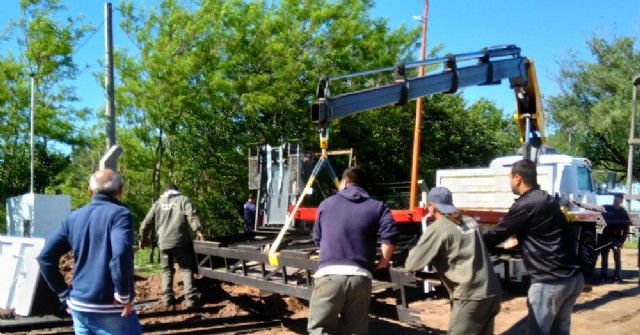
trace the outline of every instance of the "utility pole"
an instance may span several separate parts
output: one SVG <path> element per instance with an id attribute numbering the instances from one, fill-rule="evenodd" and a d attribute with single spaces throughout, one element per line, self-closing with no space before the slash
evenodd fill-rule
<path id="1" fill-rule="evenodd" d="M 114 77 L 113 54 L 112 21 L 112 7 L 111 3 L 107 2 L 105 4 L 105 71 L 106 69 L 105 77 L 106 111 L 107 121 L 106 126 L 107 150 L 111 150 L 116 144 L 116 121 L 115 114 L 114 91 Z M 107 168 L 116 169 L 116 162 L 114 159 L 111 166 L 100 167 L 103 168 Z"/>
<path id="2" fill-rule="evenodd" d="M 35 110 L 35 73 L 30 73 L 31 81 L 31 99 L 30 104 L 31 102 L 30 125 L 30 193 L 33 194 L 34 192 L 34 140 L 35 114 L 34 116 Z"/>
<path id="3" fill-rule="evenodd" d="M 631 211 L 631 204 L 632 200 L 638 200 L 640 197 L 637 195 L 633 195 L 632 189 L 633 181 L 634 149 L 634 145 L 640 144 L 640 140 L 635 138 L 635 133 L 637 113 L 637 88 L 640 83 L 640 75 L 638 75 L 631 80 L 633 85 L 630 127 L 628 146 L 629 144 L 628 155 L 628 161 L 626 185 L 626 190 L 627 210 Z"/>
<path id="4" fill-rule="evenodd" d="M 420 154 L 421 134 L 422 103 L 422 98 L 420 96 L 416 101 L 416 111 L 415 120 L 414 137 L 412 159 L 410 194 L 409 210 L 414 210 L 416 203 L 419 158 Z M 423 15 L 421 20 L 422 24 L 422 36 L 420 58 L 421 61 L 425 59 L 426 49 L 426 37 L 427 23 L 429 0 L 424 0 Z M 424 65 L 419 66 L 419 77 L 424 76 Z"/>

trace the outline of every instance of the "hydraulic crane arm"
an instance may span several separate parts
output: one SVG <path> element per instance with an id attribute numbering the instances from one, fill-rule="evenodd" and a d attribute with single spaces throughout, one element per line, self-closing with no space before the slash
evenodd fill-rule
<path id="1" fill-rule="evenodd" d="M 514 116 L 518 124 L 518 128 L 520 133 L 520 143 L 523 144 L 523 153 L 524 157 L 536 161 L 537 157 L 537 152 L 532 152 L 532 149 L 538 150 L 546 141 L 544 125 L 545 126 L 541 95 L 539 91 L 536 73 L 533 60 L 526 58 L 525 65 L 528 81 L 515 86 L 514 90 L 516 99 L 516 112 Z"/>
<path id="2" fill-rule="evenodd" d="M 521 143 L 527 144 L 533 139 L 532 144 L 538 148 L 544 141 L 544 118 L 533 62 L 520 54 L 520 48 L 512 45 L 486 48 L 478 52 L 459 54 L 449 54 L 445 57 L 434 58 L 405 64 L 401 63 L 395 66 L 349 74 L 329 78 L 325 77 L 320 80 L 317 91 L 317 98 L 311 109 L 311 120 L 321 128 L 326 128 L 328 122 L 364 111 L 393 104 L 403 105 L 412 100 L 436 93 L 455 93 L 458 89 L 473 86 L 498 84 L 505 79 L 509 79 L 511 88 L 515 91 L 517 103 L 516 117 L 519 126 Z M 356 77 L 393 70 L 396 78 L 391 84 L 330 97 L 329 87 L 330 81 Z M 439 65 L 444 65 L 444 71 L 407 79 L 406 70 L 420 66 Z M 535 156 L 529 156 L 530 150 L 526 150 L 525 157 L 535 160 Z M 466 66 L 459 66 L 459 62 L 476 62 Z"/>
<path id="3" fill-rule="evenodd" d="M 419 97 L 430 95 L 436 93 L 454 93 L 460 88 L 479 85 L 498 84 L 504 79 L 510 79 L 513 85 L 527 85 L 526 58 L 520 56 L 520 48 L 513 46 L 506 46 L 497 48 L 485 49 L 479 52 L 460 54 L 449 54 L 445 57 L 435 58 L 389 67 L 328 78 L 322 78 L 318 86 L 316 102 L 312 105 L 311 116 L 312 122 L 322 125 L 334 120 L 360 112 L 392 104 L 404 104 Z M 387 85 L 344 94 L 333 97 L 329 95 L 329 84 L 331 80 L 343 79 L 388 71 L 395 70 L 396 78 L 394 83 Z M 406 78 L 406 70 L 410 68 L 433 65 L 443 64 L 445 68 L 441 73 L 432 74 L 411 78 Z M 476 64 L 458 68 L 458 62 L 476 60 Z"/>

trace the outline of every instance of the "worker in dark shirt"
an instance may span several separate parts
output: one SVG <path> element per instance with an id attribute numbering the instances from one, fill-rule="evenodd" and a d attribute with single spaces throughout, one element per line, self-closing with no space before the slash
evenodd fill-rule
<path id="1" fill-rule="evenodd" d="M 605 205 L 603 206 L 583 203 L 579 203 L 572 198 L 570 202 L 581 208 L 602 213 L 606 225 L 603 230 L 602 234 L 598 235 L 598 248 L 600 248 L 601 258 L 601 281 L 608 281 L 608 259 L 609 251 L 612 250 L 614 259 L 615 267 L 613 279 L 614 283 L 620 283 L 621 279 L 620 275 L 621 269 L 621 250 L 629 233 L 630 219 L 626 211 L 622 206 L 623 198 L 623 194 L 614 194 L 613 205 Z"/>
<path id="2" fill-rule="evenodd" d="M 372 272 L 390 267 L 390 263 L 399 233 L 398 227 L 391 215 L 389 207 L 382 202 L 371 198 L 365 189 L 366 179 L 364 171 L 356 166 L 344 171 L 340 184 L 340 189 L 338 193 L 326 199 L 319 205 L 313 231 L 313 240 L 319 247 L 318 269 L 314 275 L 313 290 L 309 304 L 309 314 L 307 330 L 310 335 L 343 334 L 363 335 L 368 333 L 369 311 L 372 289 Z M 376 257 L 378 246 L 377 238 L 380 237 L 380 258 Z"/>
<path id="3" fill-rule="evenodd" d="M 498 224 L 483 235 L 488 247 L 494 247 L 515 234 L 526 269 L 531 278 L 531 283 L 528 293 L 528 316 L 527 329 L 529 334 L 569 334 L 572 309 L 584 286 L 584 279 L 579 266 L 577 256 L 570 248 L 571 243 L 567 220 L 553 196 L 541 190 L 537 182 L 536 163 L 525 159 L 514 163 L 510 172 L 510 183 L 513 193 L 519 196 L 506 215 Z"/>
<path id="4" fill-rule="evenodd" d="M 254 200 L 253 195 L 250 194 L 246 202 L 243 207 L 243 211 L 244 227 L 245 233 L 250 234 L 254 231 L 256 220 L 255 222 L 256 210 L 256 206 Z"/>

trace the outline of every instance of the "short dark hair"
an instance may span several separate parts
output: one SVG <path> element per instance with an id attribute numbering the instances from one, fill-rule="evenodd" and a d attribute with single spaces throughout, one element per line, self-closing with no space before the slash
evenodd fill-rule
<path id="1" fill-rule="evenodd" d="M 516 162 L 512 165 L 512 172 L 511 170 L 512 175 L 516 175 L 520 176 L 525 184 L 529 186 L 534 186 L 538 185 L 537 179 L 537 175 L 536 164 L 532 161 L 527 159 L 523 159 Z"/>
<path id="2" fill-rule="evenodd" d="M 366 172 L 362 168 L 356 167 L 352 167 L 347 169 L 343 172 L 342 179 L 346 180 L 347 184 L 351 184 L 362 187 L 365 187 L 367 183 L 367 179 Z"/>
<path id="3" fill-rule="evenodd" d="M 178 186 L 177 188 L 176 184 L 170 182 L 165 185 L 164 190 L 165 192 L 173 190 L 174 191 L 178 191 Z"/>
<path id="4" fill-rule="evenodd" d="M 617 198 L 624 199 L 624 195 L 621 193 L 614 193 L 613 195 L 615 200 L 615 198 Z"/>

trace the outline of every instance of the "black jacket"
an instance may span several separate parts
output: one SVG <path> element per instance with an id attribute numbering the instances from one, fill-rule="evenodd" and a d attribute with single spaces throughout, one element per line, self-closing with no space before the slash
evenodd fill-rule
<path id="1" fill-rule="evenodd" d="M 628 214 L 625 209 L 621 207 L 617 208 L 612 205 L 606 205 L 602 207 L 606 210 L 602 214 L 604 219 L 607 224 L 603 230 L 602 235 L 607 237 L 616 238 L 623 242 L 625 241 L 629 232 L 629 228 L 631 221 Z"/>
<path id="2" fill-rule="evenodd" d="M 533 282 L 549 282 L 570 277 L 579 271 L 577 255 L 571 248 L 572 243 L 567 221 L 558 204 L 552 196 L 536 187 L 529 190 L 520 196 L 511 207 L 506 216 L 494 227 L 483 235 L 485 241 L 489 247 L 497 245 L 509 237 L 515 234 L 518 240 L 525 266 Z"/>

